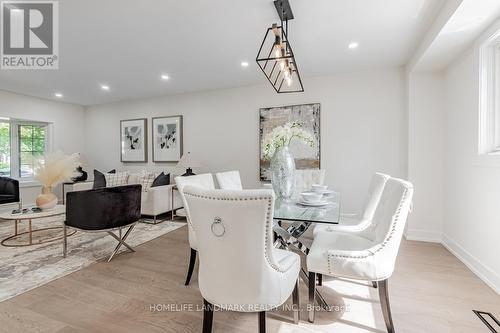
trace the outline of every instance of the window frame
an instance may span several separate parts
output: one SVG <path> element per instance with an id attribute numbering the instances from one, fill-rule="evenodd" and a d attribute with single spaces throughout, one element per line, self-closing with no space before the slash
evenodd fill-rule
<path id="1" fill-rule="evenodd" d="M 493 32 L 488 32 L 487 37 L 482 40 L 479 46 L 479 102 L 478 155 L 500 155 L 500 26 L 495 28 Z"/>
<path id="2" fill-rule="evenodd" d="M 27 126 L 41 126 L 45 127 L 45 153 L 48 153 L 52 151 L 52 123 L 38 121 L 34 121 L 17 119 L 9 118 L 11 119 L 1 119 L 0 121 L 6 123 L 10 123 L 10 177 L 18 180 L 21 182 L 33 182 L 35 177 L 21 177 L 20 170 L 21 163 L 20 140 L 19 132 L 22 125 Z"/>

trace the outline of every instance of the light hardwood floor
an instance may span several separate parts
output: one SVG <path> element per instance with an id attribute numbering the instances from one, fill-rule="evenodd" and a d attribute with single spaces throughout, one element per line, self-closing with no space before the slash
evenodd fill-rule
<path id="1" fill-rule="evenodd" d="M 4 302 L 0 303 L 0 332 L 61 332 L 201 332 L 202 311 L 152 311 L 153 305 L 183 304 L 187 306 L 201 306 L 201 296 L 198 289 L 196 271 L 190 286 L 184 286 L 188 252 L 187 231 L 184 227 L 138 247 L 136 253 L 123 253 L 114 258 L 112 262 L 100 262 Z M 490 332 L 473 313 L 472 309 L 488 311 L 500 317 L 500 296 L 489 288 L 443 247 L 437 244 L 405 241 L 402 245 L 395 273 L 389 283 L 394 321 L 397 332 L 428 333 Z M 291 313 L 268 314 L 268 332 L 290 333 L 307 332 L 385 332 L 377 291 L 364 284 L 325 278 L 324 286 L 319 288 L 330 305 L 344 306 L 346 311 L 317 313 L 316 324 L 306 323 L 307 313 L 303 312 L 298 326 L 285 319 L 279 319 L 278 315 L 290 317 Z M 228 312 L 216 312 L 213 332 L 257 332 L 257 315 Z M 307 300 L 306 285 L 301 283 L 301 303 L 305 308 Z"/>

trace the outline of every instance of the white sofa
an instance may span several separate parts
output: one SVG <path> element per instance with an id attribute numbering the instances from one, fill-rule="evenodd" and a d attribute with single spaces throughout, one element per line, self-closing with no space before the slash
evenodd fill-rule
<path id="1" fill-rule="evenodd" d="M 147 190 L 142 192 L 141 201 L 141 214 L 147 216 L 153 216 L 153 223 L 156 223 L 156 217 L 161 214 L 171 211 L 173 209 L 177 209 L 183 207 L 182 200 L 178 191 L 173 191 L 174 195 L 173 206 L 172 208 L 172 188 L 175 184 L 153 187 L 152 187 Z M 72 191 L 80 191 L 92 189 L 94 183 L 92 182 L 73 183 Z M 140 184 L 140 173 L 130 173 L 127 184 Z M 171 175 L 171 181 L 172 183 L 175 176 Z M 66 193 L 71 191 L 70 189 Z"/>

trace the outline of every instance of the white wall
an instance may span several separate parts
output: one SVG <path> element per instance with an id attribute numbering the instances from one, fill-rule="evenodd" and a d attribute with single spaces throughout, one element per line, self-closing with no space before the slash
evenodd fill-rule
<path id="1" fill-rule="evenodd" d="M 444 80 L 442 73 L 412 73 L 409 78 L 409 119 L 408 178 L 415 186 L 414 202 L 413 210 L 408 221 L 406 236 L 409 239 L 425 241 L 440 242 L 443 228 L 443 152 L 444 112 L 443 108 Z"/>
<path id="2" fill-rule="evenodd" d="M 70 104 L 51 101 L 12 93 L 0 90 L 0 116 L 53 123 L 52 134 L 54 150 L 60 150 L 67 153 L 84 152 L 84 136 L 85 112 L 83 107 Z M 40 192 L 40 186 L 26 186 L 22 184 L 21 193 L 22 199 L 25 205 L 33 205 L 36 197 Z"/>
<path id="3" fill-rule="evenodd" d="M 444 221 L 443 243 L 486 282 L 500 294 L 500 240 L 500 156 L 478 156 L 478 107 L 479 103 L 478 74 L 478 59 L 474 49 L 470 49 L 459 59 L 447 69 L 445 77 L 445 166 Z"/>
<path id="4" fill-rule="evenodd" d="M 151 126 L 151 116 L 184 115 L 184 151 L 189 151 L 205 165 L 202 171 L 212 172 L 234 169 L 240 170 L 245 188 L 259 186 L 259 108 L 264 107 L 317 102 L 321 102 L 321 165 L 327 171 L 326 182 L 343 192 L 343 208 L 347 210 L 359 209 L 363 201 L 370 177 L 376 171 L 386 172 L 395 176 L 404 176 L 406 172 L 406 141 L 404 107 L 404 81 L 401 69 L 395 68 L 305 79 L 305 93 L 277 95 L 269 85 L 263 85 L 155 98 L 88 107 L 86 111 L 86 155 L 96 168 L 105 171 L 112 168 L 134 170 L 143 169 L 145 164 L 121 164 L 119 152 L 119 120 L 146 117 Z M 173 164 L 154 164 L 149 162 L 147 168 L 172 170 Z"/>

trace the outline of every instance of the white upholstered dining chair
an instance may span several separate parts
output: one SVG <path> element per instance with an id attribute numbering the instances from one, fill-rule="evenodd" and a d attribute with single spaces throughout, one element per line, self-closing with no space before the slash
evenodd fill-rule
<path id="1" fill-rule="evenodd" d="M 361 216 L 350 214 L 341 214 L 340 224 L 336 225 L 318 224 L 315 226 L 313 234 L 316 235 L 319 231 L 340 232 L 358 232 L 369 227 L 372 222 L 376 209 L 381 197 L 383 190 L 388 179 L 391 178 L 389 175 L 381 173 L 376 173 L 372 176 L 365 201 L 363 212 Z M 343 220 L 345 224 L 342 224 Z"/>
<path id="2" fill-rule="evenodd" d="M 394 178 L 390 178 L 386 183 L 379 202 L 376 208 L 372 222 L 369 227 L 357 232 L 319 232 L 315 237 L 307 257 L 307 267 L 309 271 L 309 297 L 310 303 L 314 303 L 316 283 L 316 273 L 337 277 L 377 282 L 382 310 L 387 329 L 389 333 L 395 332 L 390 309 L 388 290 L 388 280 L 393 273 L 397 256 L 407 217 L 410 211 L 413 193 L 413 185 L 406 181 Z M 309 314 L 309 321 L 314 322 L 314 308 Z"/>
<path id="3" fill-rule="evenodd" d="M 313 184 L 317 184 L 322 185 L 324 184 L 325 174 L 325 170 L 319 169 L 312 170 L 306 169 L 308 170 L 295 170 L 295 186 L 294 197 L 299 197 L 302 192 L 311 190 Z"/>
<path id="4" fill-rule="evenodd" d="M 259 332 L 265 332 L 265 312 L 281 305 L 293 294 L 295 323 L 299 321 L 298 277 L 300 269 L 300 257 L 295 253 L 274 248 L 272 227 L 274 204 L 274 194 L 272 190 L 205 190 L 190 186 L 183 188 L 189 217 L 188 221 L 192 226 L 197 238 L 197 243 L 200 260 L 198 278 L 200 291 L 204 300 L 203 333 L 211 332 L 213 317 L 213 306 L 226 310 L 244 312 L 259 312 Z"/>
<path id="5" fill-rule="evenodd" d="M 241 181 L 241 179 L 239 171 L 235 170 L 231 171 L 217 173 L 215 174 L 216 178 L 218 184 L 220 189 L 235 190 L 241 190 L 243 189 Z"/>
<path id="6" fill-rule="evenodd" d="M 185 285 L 189 285 L 195 265 L 197 253 L 197 240 L 195 235 L 189 222 L 189 213 L 184 194 L 184 187 L 188 185 L 195 186 L 204 189 L 210 190 L 215 188 L 212 174 L 208 173 L 190 176 L 179 176 L 175 178 L 175 182 L 182 199 L 184 207 L 186 211 L 187 215 L 186 217 L 188 221 L 188 237 L 190 248 L 190 258 L 188 270 Z"/>

